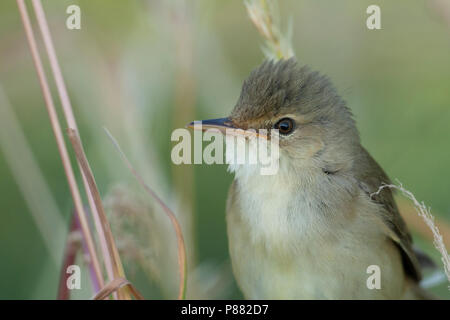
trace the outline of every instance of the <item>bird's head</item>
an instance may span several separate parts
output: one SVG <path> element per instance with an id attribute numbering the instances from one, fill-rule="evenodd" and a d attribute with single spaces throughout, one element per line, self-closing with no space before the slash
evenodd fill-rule
<path id="1" fill-rule="evenodd" d="M 259 130 L 263 129 L 270 133 L 266 136 L 269 140 L 273 129 L 278 129 L 278 138 L 280 150 L 280 160 L 287 162 L 297 167 L 312 166 L 321 167 L 324 172 L 333 172 L 351 165 L 353 148 L 359 144 L 359 136 L 351 113 L 327 77 L 312 71 L 306 66 L 300 67 L 292 57 L 287 60 L 281 60 L 277 62 L 267 61 L 251 72 L 248 78 L 244 81 L 239 99 L 229 117 L 202 121 L 203 129 L 216 128 L 224 131 L 228 129 Z"/>

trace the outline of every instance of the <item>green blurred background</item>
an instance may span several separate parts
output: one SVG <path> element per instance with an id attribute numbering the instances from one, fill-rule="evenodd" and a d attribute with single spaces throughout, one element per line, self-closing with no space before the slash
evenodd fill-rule
<path id="1" fill-rule="evenodd" d="M 138 170 L 181 219 L 186 239 L 189 261 L 188 298 L 242 298 L 230 272 L 224 213 L 227 191 L 232 179 L 224 165 L 173 166 L 170 157 L 172 131 L 195 119 L 223 117 L 230 112 L 240 92 L 240 86 L 250 71 L 263 61 L 262 40 L 248 18 L 242 1 L 176 0 L 168 1 L 44 0 L 43 4 L 87 155 L 105 203 L 129 278 L 147 298 L 175 298 L 177 289 L 176 245 L 173 232 L 160 209 L 143 193 L 119 158 L 103 130 L 104 125 L 110 130 Z M 354 112 L 363 143 L 392 179 L 398 178 L 419 200 L 423 200 L 440 220 L 450 222 L 450 19 L 450 1 L 419 0 L 375 1 L 381 8 L 382 30 L 367 30 L 366 25 L 366 8 L 375 2 L 364 0 L 283 0 L 280 4 L 281 24 L 286 29 L 290 18 L 292 25 L 294 50 L 299 61 L 329 76 Z M 0 299 L 55 299 L 66 235 L 64 228 L 69 225 L 72 202 L 15 1 L 0 1 L 0 94 L 2 138 L 0 147 Z M 65 25 L 67 6 L 77 4 L 81 9 L 81 30 L 68 30 Z M 413 231 L 415 241 L 434 258 L 441 268 L 439 255 L 430 242 Z M 84 276 L 82 289 L 73 294 L 73 298 L 90 298 L 92 293 L 88 279 Z M 450 298 L 445 282 L 432 290 L 443 298 Z M 50 81 L 56 102 L 54 83 Z M 34 33 L 40 37 L 37 26 Z"/>

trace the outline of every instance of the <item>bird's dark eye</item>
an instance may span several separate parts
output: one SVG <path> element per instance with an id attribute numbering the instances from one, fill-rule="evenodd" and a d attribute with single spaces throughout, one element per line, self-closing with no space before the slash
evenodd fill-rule
<path id="1" fill-rule="evenodd" d="M 294 130 L 295 126 L 294 120 L 290 118 L 284 118 L 280 120 L 274 125 L 275 130 L 276 129 L 278 129 L 280 134 L 285 135 L 289 134 Z"/>

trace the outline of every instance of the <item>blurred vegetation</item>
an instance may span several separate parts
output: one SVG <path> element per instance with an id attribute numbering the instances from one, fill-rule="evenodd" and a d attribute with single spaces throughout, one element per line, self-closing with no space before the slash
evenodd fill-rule
<path id="1" fill-rule="evenodd" d="M 188 298 L 242 298 L 232 276 L 229 264 L 224 213 L 227 191 L 232 179 L 223 165 L 174 166 L 170 159 L 172 131 L 192 120 L 227 116 L 239 96 L 241 83 L 252 69 L 262 62 L 261 39 L 252 25 L 241 1 L 175 0 L 169 1 L 43 0 L 47 17 L 87 154 L 100 190 L 106 201 L 126 262 L 127 275 L 146 298 L 175 298 L 177 271 L 174 236 L 165 218 L 138 187 L 104 133 L 103 125 L 111 131 L 146 180 L 179 216 L 184 227 L 189 260 Z M 357 0 L 285 0 L 280 5 L 280 16 L 292 18 L 294 50 L 299 61 L 329 76 L 354 112 L 364 145 L 393 179 L 397 178 L 420 199 L 430 206 L 437 217 L 450 223 L 450 142 L 450 29 L 433 5 L 434 1 L 380 0 L 376 2 L 381 8 L 382 30 L 371 31 L 366 28 L 366 9 L 373 1 Z M 11 105 L 64 221 L 69 224 L 72 202 L 15 2 L 0 1 L 0 84 Z M 0 148 L 0 299 L 55 299 L 61 265 L 54 263 L 3 151 Z M 71 3 L 81 6 L 81 30 L 69 30 L 65 27 L 66 9 Z M 131 224 L 124 227 L 119 217 L 128 217 L 137 209 L 150 217 L 147 225 Z M 156 261 L 153 266 L 140 265 L 131 245 L 146 246 L 145 256 Z M 440 263 L 438 255 L 431 244 L 415 234 L 416 242 Z M 86 299 L 92 295 L 85 278 L 81 290 L 73 296 Z M 450 297 L 445 284 L 433 290 L 444 298 Z M 150 234 L 143 243 L 139 237 L 146 231 Z M 63 234 L 56 240 L 63 246 L 66 238 Z"/>

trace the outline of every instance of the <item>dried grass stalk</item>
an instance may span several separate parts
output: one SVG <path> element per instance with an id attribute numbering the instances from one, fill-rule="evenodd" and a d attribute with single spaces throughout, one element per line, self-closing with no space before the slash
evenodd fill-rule
<path id="1" fill-rule="evenodd" d="M 139 293 L 135 287 L 127 280 L 123 278 L 116 278 L 110 282 L 99 291 L 93 298 L 93 300 L 103 300 L 107 298 L 109 296 L 120 289 L 125 286 L 127 286 L 132 295 L 138 300 L 144 300 L 143 296 Z"/>
<path id="2" fill-rule="evenodd" d="M 416 208 L 413 203 L 404 199 L 399 199 L 398 203 L 399 209 L 408 226 L 409 226 L 415 231 L 423 237 L 431 241 L 435 240 L 434 239 L 433 231 L 429 229 L 427 225 L 423 223 L 423 219 L 416 214 Z M 435 218 L 435 223 L 438 227 L 441 234 L 442 234 L 444 243 L 448 249 L 450 246 L 450 228 L 449 224 L 445 221 L 441 219 Z"/>
<path id="3" fill-rule="evenodd" d="M 294 56 L 294 52 L 291 43 L 291 33 L 289 30 L 284 36 L 281 32 L 275 16 L 274 17 L 274 12 L 276 12 L 276 1 L 270 0 L 247 0 L 245 4 L 249 17 L 261 35 L 266 41 L 266 46 L 263 50 L 267 58 L 276 60 L 283 59 L 287 59 Z"/>
<path id="4" fill-rule="evenodd" d="M 81 226 L 83 237 L 85 238 L 90 257 L 91 257 L 98 283 L 103 287 L 103 277 L 98 257 L 96 252 L 94 242 L 90 230 L 86 214 L 83 207 L 81 197 L 67 150 L 62 132 L 51 94 L 37 46 L 24 0 L 17 0 L 17 3 L 34 63 L 37 73 L 52 127 L 55 137 L 60 155 L 71 193 Z"/>
<path id="5" fill-rule="evenodd" d="M 104 208 L 101 199 L 92 171 L 88 162 L 80 139 L 76 130 L 68 127 L 67 131 L 78 161 L 87 181 L 89 190 L 92 196 L 105 234 L 108 253 L 112 260 L 114 279 L 125 277 L 122 263 L 119 256 L 118 252 Z M 121 296 L 121 291 L 118 291 L 120 299 L 127 296 Z"/>
<path id="6" fill-rule="evenodd" d="M 33 0 L 32 2 L 38 24 L 42 36 L 52 72 L 54 78 L 67 126 L 78 131 L 77 124 L 73 112 L 69 97 L 56 54 L 45 14 L 40 0 Z M 108 277 L 110 281 L 114 278 L 112 260 L 108 253 L 107 241 L 105 235 L 105 231 L 102 225 L 96 205 L 92 195 L 89 190 L 89 186 L 84 173 L 80 167 L 81 174 L 89 205 L 95 225 L 102 255 Z"/>
<path id="7" fill-rule="evenodd" d="M 450 257 L 447 251 L 444 243 L 443 238 L 438 228 L 435 223 L 435 219 L 431 212 L 431 208 L 427 207 L 426 206 L 423 201 L 419 202 L 415 197 L 412 192 L 406 190 L 399 181 L 399 185 L 391 184 L 384 184 L 380 186 L 377 192 L 371 194 L 371 198 L 374 195 L 378 195 L 383 189 L 387 188 L 391 188 L 396 189 L 401 191 L 404 196 L 413 201 L 415 209 L 418 215 L 422 218 L 425 223 L 433 233 L 433 243 L 435 247 L 441 255 L 441 259 L 444 265 L 444 270 L 449 282 L 450 282 Z M 450 285 L 449 288 L 450 291 Z"/>

